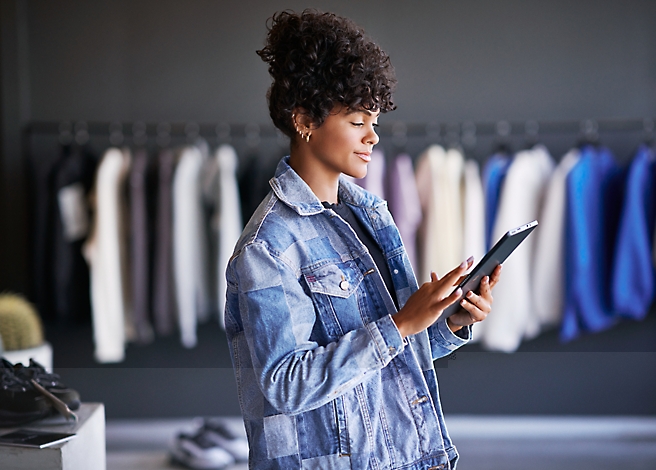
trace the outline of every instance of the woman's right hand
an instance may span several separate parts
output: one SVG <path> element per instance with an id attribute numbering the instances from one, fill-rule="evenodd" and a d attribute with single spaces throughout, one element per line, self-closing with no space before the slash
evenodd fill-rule
<path id="1" fill-rule="evenodd" d="M 441 278 L 431 271 L 431 281 L 423 284 L 408 300 L 401 310 L 396 313 L 392 317 L 403 338 L 420 332 L 427 328 L 438 320 L 444 310 L 459 299 L 462 295 L 462 289 L 453 290 L 473 263 L 473 256 Z"/>

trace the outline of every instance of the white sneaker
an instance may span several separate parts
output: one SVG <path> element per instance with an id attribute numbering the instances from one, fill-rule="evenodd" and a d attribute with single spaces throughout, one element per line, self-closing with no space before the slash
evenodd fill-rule
<path id="1" fill-rule="evenodd" d="M 233 422 L 220 418 L 209 418 L 204 420 L 202 428 L 207 438 L 218 446 L 228 451 L 237 462 L 248 462 L 249 448 L 246 433 L 242 422 Z"/>
<path id="2" fill-rule="evenodd" d="M 193 469 L 212 470 L 221 470 L 235 463 L 235 460 L 229 452 L 222 448 L 217 446 L 213 440 L 209 439 L 204 431 L 201 429 L 193 435 L 180 433 L 172 444 L 170 449 L 172 460 L 183 465 Z"/>

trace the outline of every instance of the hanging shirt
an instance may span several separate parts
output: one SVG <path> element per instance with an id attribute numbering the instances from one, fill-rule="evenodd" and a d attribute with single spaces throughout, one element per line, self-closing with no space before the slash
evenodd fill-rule
<path id="1" fill-rule="evenodd" d="M 226 295 L 226 269 L 230 258 L 243 229 L 238 187 L 236 173 L 238 165 L 238 157 L 233 147 L 229 145 L 222 145 L 217 149 L 214 157 L 218 168 L 217 206 L 215 214 L 217 218 L 218 238 L 217 264 L 216 268 L 217 278 L 217 299 L 219 323 L 224 328 L 224 322 Z"/>
<path id="2" fill-rule="evenodd" d="M 644 144 L 638 150 L 630 166 L 627 178 L 623 208 L 620 220 L 612 276 L 612 290 L 614 311 L 620 316 L 637 320 L 643 319 L 648 312 L 654 297 L 655 278 L 652 260 L 652 239 L 654 235 L 656 184 L 654 152 Z"/>
<path id="3" fill-rule="evenodd" d="M 94 156 L 90 154 L 88 148 L 76 146 L 65 152 L 54 168 L 52 177 L 53 191 L 52 197 L 56 202 L 53 221 L 53 230 L 46 233 L 52 252 L 53 270 L 47 272 L 52 289 L 54 301 L 53 308 L 58 321 L 88 322 L 91 316 L 89 269 L 82 253 L 82 247 L 90 228 L 90 217 L 88 201 L 88 195 L 91 189 L 97 164 Z"/>
<path id="4" fill-rule="evenodd" d="M 90 235 L 83 248 L 83 253 L 90 267 L 92 313 L 96 360 L 100 362 L 118 362 L 123 360 L 125 344 L 133 332 L 131 325 L 131 317 L 128 294 L 129 288 L 126 277 L 127 272 L 126 245 L 126 216 L 125 185 L 130 163 L 129 151 L 110 148 L 105 153 L 97 170 L 95 190 L 95 199 L 96 203 L 94 220 Z"/>
<path id="5" fill-rule="evenodd" d="M 30 197 L 32 201 L 30 227 L 31 225 L 30 242 L 30 274 L 33 300 L 41 317 L 45 320 L 53 320 L 57 319 L 55 303 L 54 264 L 55 246 L 53 234 L 57 231 L 56 227 L 58 210 L 57 192 L 54 188 L 54 180 L 60 163 L 69 156 L 74 149 L 71 145 L 60 146 L 59 153 L 54 159 L 30 157 L 29 173 L 30 181 Z"/>
<path id="6" fill-rule="evenodd" d="M 388 205 L 401 235 L 402 240 L 411 263 L 414 269 L 418 268 L 416 240 L 418 231 L 422 218 L 420 199 L 414 176 L 413 164 L 410 156 L 402 153 L 395 158 L 390 168 L 389 177 Z"/>
<path id="7" fill-rule="evenodd" d="M 486 317 L 482 344 L 489 349 L 510 352 L 515 351 L 524 337 L 531 337 L 537 334 L 536 321 L 532 316 L 533 299 L 532 295 L 533 249 L 535 239 L 530 235 L 504 263 L 502 277 L 494 292 L 494 304 L 491 313 Z M 539 218 L 545 188 L 553 170 L 554 162 L 545 147 L 537 146 L 532 149 L 520 152 L 515 157 L 509 169 L 502 189 L 498 211 L 492 236 L 494 244 L 509 230 Z"/>
<path id="8" fill-rule="evenodd" d="M 565 279 L 565 214 L 567 205 L 566 194 L 566 180 L 571 170 L 579 160 L 580 154 L 579 149 L 571 149 L 556 167 L 547 187 L 544 202 L 539 221 L 539 227 L 532 236 L 535 237 L 535 248 L 533 278 L 534 314 L 538 319 L 542 329 L 559 324 L 561 320 L 564 302 Z"/>
<path id="9" fill-rule="evenodd" d="M 149 158 L 146 148 L 141 148 L 135 152 L 129 174 L 130 214 L 130 260 L 133 314 L 138 342 L 147 343 L 153 340 L 153 331 L 150 321 L 150 311 L 149 294 L 150 276 L 149 267 L 150 263 L 149 246 L 149 219 L 147 199 L 147 181 L 149 166 Z"/>
<path id="10" fill-rule="evenodd" d="M 171 334 L 175 326 L 176 310 L 176 304 L 175 289 L 173 277 L 172 216 L 172 181 L 175 168 L 176 158 L 174 152 L 169 149 L 163 149 L 158 156 L 158 165 L 157 202 L 155 250 L 153 296 L 152 301 L 155 327 L 158 334 L 165 335 Z"/>
<path id="11" fill-rule="evenodd" d="M 485 212 L 484 196 L 478 163 L 473 160 L 467 160 L 465 164 L 464 171 L 463 212 L 463 244 L 462 259 L 466 259 L 470 256 L 474 257 L 476 263 L 482 259 L 486 252 L 485 229 Z M 486 322 L 481 322 L 472 328 L 472 341 L 477 341 L 482 335 Z"/>
<path id="12" fill-rule="evenodd" d="M 499 199 L 503 182 L 511 163 L 511 159 L 507 154 L 499 153 L 489 158 L 484 168 L 483 180 L 485 195 L 485 213 L 486 235 L 486 247 L 488 250 L 493 246 L 492 233 L 498 208 Z"/>
<path id="13" fill-rule="evenodd" d="M 467 160 L 464 167 L 463 192 L 463 244 L 462 259 L 466 259 L 472 255 L 476 261 L 480 261 L 486 252 L 485 237 L 485 208 L 483 188 L 480 175 L 478 162 L 471 160 Z"/>
<path id="14" fill-rule="evenodd" d="M 597 332 L 609 328 L 617 321 L 612 311 L 610 295 L 610 280 L 617 223 L 622 194 L 621 179 L 621 170 L 614 160 L 608 149 L 587 146 L 581 150 L 581 158 L 567 176 L 566 247 L 566 276 L 565 303 L 561 328 L 561 340 L 568 341 L 574 339 L 584 332 Z"/>
<path id="15" fill-rule="evenodd" d="M 464 165 L 464 157 L 458 149 L 445 150 L 440 146 L 432 144 L 419 158 L 416 170 L 416 178 L 423 216 L 419 231 L 420 270 L 418 276 L 420 283 L 429 281 L 431 271 L 435 271 L 440 278 L 461 263 L 463 233 L 461 189 Z"/>
<path id="16" fill-rule="evenodd" d="M 200 177 L 205 159 L 200 149 L 194 146 L 188 146 L 182 150 L 173 180 L 173 249 L 174 275 L 178 312 L 178 321 L 183 347 L 195 347 L 197 340 L 196 331 L 197 323 L 207 318 L 210 304 L 208 278 L 208 256 L 207 237 L 205 232 L 206 222 L 200 183 Z"/>

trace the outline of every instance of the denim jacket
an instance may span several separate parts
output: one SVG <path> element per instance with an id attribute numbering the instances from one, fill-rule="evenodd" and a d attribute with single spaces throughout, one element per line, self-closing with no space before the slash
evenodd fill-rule
<path id="1" fill-rule="evenodd" d="M 270 192 L 246 226 L 227 268 L 226 328 L 238 387 L 240 404 L 250 444 L 250 468 L 260 470 L 326 469 L 419 470 L 454 468 L 458 455 L 447 433 L 439 399 L 438 384 L 432 361 L 449 354 L 469 340 L 454 335 L 443 320 L 404 341 L 391 317 L 397 310 L 370 254 L 349 225 L 331 209 L 327 209 L 288 164 L 288 156 L 279 163 Z M 341 178 L 338 198 L 349 206 L 379 244 L 388 262 L 400 307 L 418 287 L 398 231 L 384 201 Z"/>

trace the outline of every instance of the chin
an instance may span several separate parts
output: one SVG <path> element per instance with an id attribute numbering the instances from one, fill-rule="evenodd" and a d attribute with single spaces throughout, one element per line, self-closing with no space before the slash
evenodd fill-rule
<path id="1" fill-rule="evenodd" d="M 356 179 L 360 179 L 364 178 L 367 174 L 367 166 L 364 166 L 364 168 L 351 169 L 350 171 L 345 171 L 344 174 L 351 177 Z"/>

